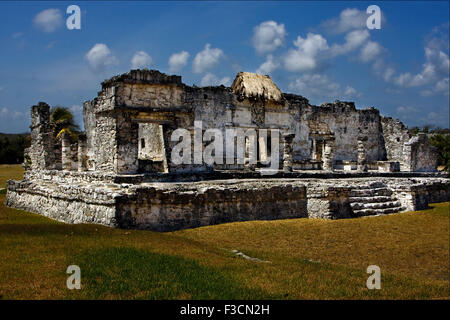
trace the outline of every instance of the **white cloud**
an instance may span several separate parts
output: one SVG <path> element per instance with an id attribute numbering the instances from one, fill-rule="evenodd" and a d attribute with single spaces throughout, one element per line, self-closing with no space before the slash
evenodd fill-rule
<path id="1" fill-rule="evenodd" d="M 437 80 L 439 82 L 448 77 L 450 62 L 448 54 L 444 53 L 443 51 L 429 43 L 429 44 L 425 49 L 425 62 L 422 66 L 422 70 L 416 74 L 412 74 L 408 72 L 401 74 L 394 79 L 394 83 L 402 87 L 415 87 L 424 85 Z"/>
<path id="2" fill-rule="evenodd" d="M 303 74 L 303 75 L 291 82 L 288 86 L 290 90 L 294 90 L 300 94 L 309 98 L 320 99 L 322 103 L 327 99 L 346 99 L 359 98 L 362 94 L 357 91 L 354 87 L 348 85 L 343 89 L 340 84 L 336 82 L 329 79 L 326 75 L 314 74 Z"/>
<path id="3" fill-rule="evenodd" d="M 356 89 L 350 86 L 347 86 L 344 92 L 344 96 L 349 97 L 353 97 L 358 95 Z"/>
<path id="4" fill-rule="evenodd" d="M 426 116 L 420 119 L 422 123 L 426 124 L 430 124 L 434 126 L 444 128 L 448 128 L 449 126 L 449 111 L 448 107 L 443 109 L 436 112 L 432 111 L 427 114 Z"/>
<path id="5" fill-rule="evenodd" d="M 307 97 L 320 98 L 322 99 L 327 98 L 334 98 L 338 96 L 340 92 L 340 86 L 339 84 L 328 79 L 327 75 L 313 74 L 305 74 L 289 84 L 289 89 L 295 90 L 300 94 Z"/>
<path id="6" fill-rule="evenodd" d="M 187 61 L 190 55 L 187 51 L 180 51 L 182 52 L 172 54 L 169 59 L 169 68 L 170 72 L 180 72 L 187 63 Z"/>
<path id="7" fill-rule="evenodd" d="M 400 106 L 396 108 L 396 113 L 400 115 L 409 115 L 417 113 L 419 110 L 417 108 L 410 106 Z"/>
<path id="8" fill-rule="evenodd" d="M 228 86 L 230 85 L 231 78 L 229 77 L 224 77 L 221 79 L 220 79 L 213 74 L 211 73 L 206 73 L 201 80 L 201 85 L 202 87 L 207 86 L 217 86 L 221 85 Z"/>
<path id="9" fill-rule="evenodd" d="M 254 28 L 254 34 L 252 40 L 253 45 L 256 51 L 261 54 L 267 53 L 275 50 L 284 44 L 284 39 L 287 33 L 286 32 L 284 24 L 279 24 L 274 21 L 265 21 L 259 25 Z"/>
<path id="10" fill-rule="evenodd" d="M 204 50 L 198 53 L 195 57 L 193 63 L 193 73 L 201 73 L 206 71 L 214 67 L 218 64 L 220 59 L 224 57 L 224 54 L 222 50 L 218 48 L 211 48 L 209 43 L 205 45 Z"/>
<path id="11" fill-rule="evenodd" d="M 367 30 L 354 30 L 345 35 L 345 44 L 334 44 L 331 48 L 331 56 L 336 56 L 340 55 L 345 54 L 358 48 L 365 42 L 369 39 L 370 35 Z"/>
<path id="12" fill-rule="evenodd" d="M 273 71 L 279 67 L 279 62 L 274 59 L 273 55 L 269 54 L 267 57 L 266 61 L 256 70 L 256 73 L 265 74 L 265 75 L 269 74 Z"/>
<path id="13" fill-rule="evenodd" d="M 8 113 L 9 112 L 7 108 L 5 107 L 3 107 L 0 111 L 0 116 L 5 117 Z"/>
<path id="14" fill-rule="evenodd" d="M 90 67 L 95 71 L 104 71 L 107 67 L 118 64 L 117 57 L 113 56 L 109 48 L 105 44 L 99 43 L 93 46 L 85 56 L 85 57 L 89 63 Z"/>
<path id="15" fill-rule="evenodd" d="M 373 60 L 379 56 L 382 52 L 383 48 L 382 47 L 379 43 L 372 41 L 370 41 L 365 44 L 361 50 L 360 59 L 364 62 L 368 62 Z"/>
<path id="16" fill-rule="evenodd" d="M 390 81 L 390 80 L 395 72 L 393 68 L 388 67 L 385 71 L 384 69 L 383 75 L 383 79 L 387 82 Z"/>
<path id="17" fill-rule="evenodd" d="M 63 17 L 62 13 L 59 9 L 55 9 L 51 8 L 53 9 L 47 9 L 37 14 L 34 18 L 34 23 L 37 27 L 45 32 L 49 33 L 53 32 L 57 29 L 63 25 Z"/>
<path id="18" fill-rule="evenodd" d="M 424 90 L 419 93 L 424 96 L 428 96 L 441 93 L 445 95 L 445 96 L 449 96 L 450 87 L 449 86 L 449 78 L 443 78 L 443 79 L 439 81 L 430 89 Z"/>
<path id="19" fill-rule="evenodd" d="M 147 67 L 151 65 L 153 60 L 152 61 L 152 57 L 150 55 L 143 51 L 137 51 L 133 56 L 131 60 L 131 68 L 133 69 L 137 69 Z"/>
<path id="20" fill-rule="evenodd" d="M 298 48 L 289 50 L 287 54 L 284 58 L 284 65 L 287 70 L 292 71 L 302 71 L 311 70 L 315 69 L 318 65 L 319 54 L 328 50 L 330 50 L 326 39 L 319 34 L 308 33 L 306 38 L 302 38 L 300 35 L 294 42 L 294 45 Z"/>
<path id="21" fill-rule="evenodd" d="M 361 11 L 355 8 L 347 8 L 340 12 L 339 18 L 334 18 L 326 21 L 322 23 L 322 27 L 323 27 L 327 30 L 332 33 L 344 33 L 350 31 L 350 30 L 361 29 L 366 27 L 366 21 L 368 17 L 365 11 Z"/>
<path id="22" fill-rule="evenodd" d="M 318 68 L 325 61 L 341 55 L 346 54 L 359 48 L 371 37 L 367 30 L 355 30 L 346 34 L 344 43 L 340 44 L 334 44 L 329 46 L 326 39 L 321 34 L 308 33 L 306 38 L 299 37 L 294 41 L 294 45 L 298 48 L 289 50 L 287 54 L 284 57 L 284 68 L 290 71 L 310 71 Z"/>

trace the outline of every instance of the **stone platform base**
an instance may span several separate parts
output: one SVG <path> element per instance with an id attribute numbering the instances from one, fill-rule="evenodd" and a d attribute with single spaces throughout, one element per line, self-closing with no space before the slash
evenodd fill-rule
<path id="1" fill-rule="evenodd" d="M 69 223 L 96 223 L 112 227 L 146 229 L 158 231 L 168 231 L 236 221 L 257 220 L 266 220 L 309 217 L 314 218 L 339 219 L 425 209 L 429 203 L 450 201 L 450 183 L 447 177 L 364 177 L 333 179 L 307 178 L 274 178 L 214 180 L 187 182 L 144 182 L 136 184 L 117 183 L 112 180 L 94 181 L 87 182 L 77 176 L 48 173 L 36 177 L 28 173 L 23 181 L 7 181 L 7 206 L 41 214 L 50 218 Z"/>

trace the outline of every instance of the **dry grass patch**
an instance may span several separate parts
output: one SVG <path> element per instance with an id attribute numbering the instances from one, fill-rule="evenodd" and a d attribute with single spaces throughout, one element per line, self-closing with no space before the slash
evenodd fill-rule
<path id="1" fill-rule="evenodd" d="M 166 233 L 135 230 L 123 230 L 88 224 L 72 225 L 60 223 L 38 215 L 4 207 L 5 195 L 0 195 L 0 297 L 12 299 L 200 299 L 259 299 L 424 299 L 449 297 L 449 258 L 450 203 L 434 204 L 430 210 L 376 217 L 333 221 L 303 219 L 239 222 Z M 80 265 L 82 272 L 82 290 L 72 292 L 66 288 L 66 267 L 71 264 Z M 382 274 L 382 290 L 368 290 L 365 285 L 367 277 L 366 268 L 372 264 L 380 266 Z M 233 248 L 253 257 L 271 262 L 259 263 L 241 258 L 232 253 Z M 0 174 L 6 182 L 12 168 L 1 166 Z M 16 165 L 14 179 L 20 178 L 21 172 Z"/>

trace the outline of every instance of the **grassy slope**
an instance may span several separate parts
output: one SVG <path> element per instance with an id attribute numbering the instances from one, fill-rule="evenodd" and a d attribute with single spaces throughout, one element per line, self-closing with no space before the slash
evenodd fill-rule
<path id="1" fill-rule="evenodd" d="M 59 223 L 38 215 L 4 207 L 5 195 L 0 195 L 0 296 L 4 298 L 59 299 L 83 298 L 94 299 L 103 298 L 198 299 L 262 299 L 269 298 L 280 299 L 359 298 L 363 299 L 384 298 L 449 298 L 449 234 L 450 226 L 449 203 L 433 205 L 431 210 L 378 217 L 332 221 L 301 219 L 233 223 L 167 233 L 158 233 L 146 231 L 112 229 L 96 225 L 70 225 Z M 82 275 L 82 289 L 76 292 L 66 289 L 66 267 L 71 264 L 80 265 Z M 364 271 L 371 263 L 380 266 L 382 274 L 382 290 L 368 290 L 365 285 L 368 274 Z M 236 257 L 232 252 L 233 248 L 271 263 L 259 263 Z M 0 176 L 20 177 L 21 169 L 0 166 Z"/>

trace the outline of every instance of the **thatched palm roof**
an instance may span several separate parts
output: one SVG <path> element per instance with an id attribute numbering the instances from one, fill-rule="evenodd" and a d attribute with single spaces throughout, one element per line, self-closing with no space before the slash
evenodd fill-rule
<path id="1" fill-rule="evenodd" d="M 239 72 L 234 81 L 231 87 L 234 93 L 243 98 L 247 98 L 260 99 L 266 101 L 270 100 L 276 102 L 282 102 L 282 93 L 278 87 L 274 83 L 269 76 L 265 75 L 258 74 L 246 72 Z"/>

